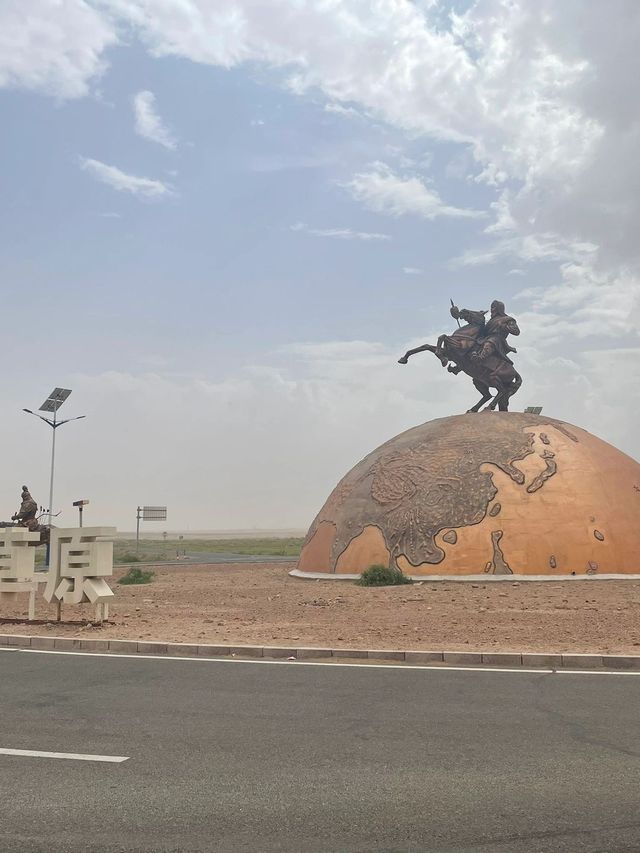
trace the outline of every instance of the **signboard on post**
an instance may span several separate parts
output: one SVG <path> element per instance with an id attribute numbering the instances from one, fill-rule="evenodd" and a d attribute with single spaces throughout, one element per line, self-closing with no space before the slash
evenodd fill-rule
<path id="1" fill-rule="evenodd" d="M 167 506 L 142 506 L 142 520 L 167 520 Z"/>
<path id="2" fill-rule="evenodd" d="M 73 506 L 78 508 L 79 512 L 79 527 L 83 527 L 83 508 L 91 502 L 86 499 L 82 500 L 78 500 L 73 502 Z"/>
<path id="3" fill-rule="evenodd" d="M 136 529 L 136 554 L 138 553 L 139 547 L 139 542 L 140 520 L 149 521 L 165 521 L 167 518 L 167 506 L 138 506 L 136 518 L 137 522 Z"/>

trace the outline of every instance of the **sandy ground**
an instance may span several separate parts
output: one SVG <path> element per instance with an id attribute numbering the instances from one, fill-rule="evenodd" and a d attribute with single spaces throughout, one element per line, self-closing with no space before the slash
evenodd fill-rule
<path id="1" fill-rule="evenodd" d="M 602 581 L 470 583 L 424 582 L 405 587 L 361 588 L 348 581 L 300 580 L 287 575 L 293 563 L 270 564 L 158 567 L 152 584 L 140 586 L 115 586 L 110 624 L 92 625 L 93 607 L 63 607 L 62 623 L 55 623 L 55 610 L 38 597 L 35 623 L 26 622 L 27 597 L 21 595 L 16 605 L 2 604 L 0 633 L 26 633 L 71 636 L 150 639 L 183 642 L 310 646 L 373 649 L 482 650 L 541 650 L 640 654 L 640 581 Z"/>

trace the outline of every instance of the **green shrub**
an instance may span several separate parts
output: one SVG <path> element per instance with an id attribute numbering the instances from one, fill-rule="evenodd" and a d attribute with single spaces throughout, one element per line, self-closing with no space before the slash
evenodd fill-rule
<path id="1" fill-rule="evenodd" d="M 409 584 L 413 583 L 412 579 L 403 573 L 400 569 L 379 564 L 371 566 L 361 573 L 360 579 L 355 583 L 362 586 L 380 586 Z"/>
<path id="2" fill-rule="evenodd" d="M 120 584 L 127 584 L 131 585 L 136 584 L 147 584 L 151 582 L 155 574 L 153 571 L 145 571 L 137 567 L 131 567 L 126 574 L 121 577 L 119 581 Z"/>
<path id="3" fill-rule="evenodd" d="M 125 553 L 114 556 L 114 562 L 128 564 L 142 561 L 140 557 L 134 553 L 130 552 L 125 552 Z"/>

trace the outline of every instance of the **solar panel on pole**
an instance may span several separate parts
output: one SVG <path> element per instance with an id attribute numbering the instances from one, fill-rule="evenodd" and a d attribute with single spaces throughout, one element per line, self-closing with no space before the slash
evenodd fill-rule
<path id="1" fill-rule="evenodd" d="M 48 395 L 48 397 L 39 409 L 41 411 L 56 412 L 64 403 L 71 393 L 71 389 L 65 389 L 57 387 Z"/>

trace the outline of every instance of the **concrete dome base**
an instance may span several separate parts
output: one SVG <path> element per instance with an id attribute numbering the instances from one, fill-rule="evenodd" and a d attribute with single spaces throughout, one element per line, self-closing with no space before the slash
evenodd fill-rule
<path id="1" fill-rule="evenodd" d="M 548 417 L 511 412 L 488 412 L 462 415 L 430 421 L 393 438 L 363 459 L 341 480 L 310 527 L 294 574 L 303 577 L 357 575 L 373 564 L 395 565 L 411 576 L 451 576 L 528 575 L 535 576 L 640 574 L 640 464 L 610 445 L 579 428 Z"/>

